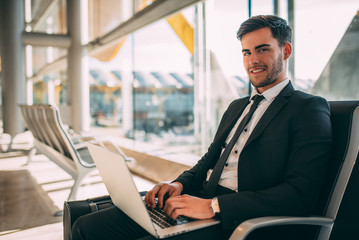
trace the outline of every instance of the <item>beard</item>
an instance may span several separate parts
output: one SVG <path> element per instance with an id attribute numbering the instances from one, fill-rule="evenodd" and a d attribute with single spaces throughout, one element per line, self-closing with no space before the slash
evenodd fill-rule
<path id="1" fill-rule="evenodd" d="M 255 88 L 259 88 L 267 86 L 277 80 L 280 73 L 282 72 L 283 68 L 282 53 L 280 53 L 270 72 L 269 72 L 263 81 L 256 83 L 250 79 L 250 80 L 252 84 Z"/>

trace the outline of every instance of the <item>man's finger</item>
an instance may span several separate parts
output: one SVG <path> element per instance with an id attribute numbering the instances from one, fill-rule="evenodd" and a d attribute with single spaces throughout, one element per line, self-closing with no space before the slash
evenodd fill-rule
<path id="1" fill-rule="evenodd" d="M 179 217 L 177 216 L 186 216 L 186 209 L 184 208 L 177 208 L 173 210 L 170 216 L 170 217 L 175 220 Z"/>
<path id="2" fill-rule="evenodd" d="M 167 193 L 168 193 L 169 189 L 167 185 L 165 186 L 164 184 L 163 186 L 160 190 L 157 195 L 158 200 L 158 204 L 159 208 L 163 208 L 164 198 Z"/>
<path id="3" fill-rule="evenodd" d="M 181 201 L 181 196 L 176 196 L 178 197 L 173 197 L 167 200 L 167 201 L 164 207 L 164 211 L 170 216 L 172 215 L 172 212 L 179 208 L 183 208 L 184 206 L 184 204 L 182 200 Z"/>
<path id="4" fill-rule="evenodd" d="M 151 207 L 155 207 L 156 206 L 155 199 L 156 196 L 159 190 L 159 186 L 154 187 L 151 191 L 150 191 L 146 194 L 145 201 L 147 205 L 147 206 Z"/>

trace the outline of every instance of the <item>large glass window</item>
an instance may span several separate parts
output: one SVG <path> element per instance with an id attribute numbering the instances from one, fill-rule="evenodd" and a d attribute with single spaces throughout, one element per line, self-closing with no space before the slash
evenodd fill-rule
<path id="1" fill-rule="evenodd" d="M 212 101 L 211 105 L 215 115 L 211 118 L 217 122 L 213 125 L 212 133 L 214 134 L 220 119 L 230 102 L 237 98 L 248 95 L 248 79 L 243 66 L 240 41 L 237 40 L 236 33 L 239 27 L 240 23 L 244 21 L 248 16 L 247 1 L 241 1 L 231 0 L 224 2 L 219 0 L 215 0 L 209 9 L 209 13 L 207 17 L 207 26 L 208 32 L 206 41 L 210 50 L 211 75 L 211 91 L 210 93 Z"/>
<path id="2" fill-rule="evenodd" d="M 94 125 L 109 126 L 120 126 L 129 116 L 123 115 L 124 109 L 123 104 L 132 104 L 132 110 L 131 129 L 125 129 L 125 135 L 139 141 L 163 141 L 167 144 L 182 140 L 187 137 L 193 138 L 194 131 L 193 126 L 194 85 L 193 74 L 193 47 L 194 6 L 156 22 L 135 32 L 124 39 L 123 43 L 114 59 L 108 62 L 102 62 L 92 58 L 90 62 L 91 90 L 91 113 Z M 123 88 L 126 83 L 130 82 L 131 98 L 123 96 Z"/>
<path id="3" fill-rule="evenodd" d="M 163 19 L 153 24 L 134 33 L 134 97 L 134 126 L 135 136 L 142 140 L 149 140 L 152 138 L 161 138 L 165 137 L 167 142 L 171 140 L 170 136 L 174 136 L 193 135 L 193 79 L 192 55 L 189 49 L 187 49 L 184 43 L 176 33 L 167 20 Z M 185 24 L 193 23 L 193 17 L 194 13 L 192 7 L 191 12 L 186 15 L 190 16 L 189 21 L 184 17 L 180 19 Z M 138 134 L 143 133 L 143 136 Z M 176 13 L 182 15 L 182 13 Z"/>
<path id="4" fill-rule="evenodd" d="M 296 1 L 295 12 L 295 73 L 296 77 L 295 82 L 297 88 L 311 93 L 318 94 L 330 100 L 353 99 L 358 99 L 359 84 L 357 67 L 359 56 L 358 47 L 359 40 L 358 25 L 358 21 L 357 12 L 359 8 L 358 2 L 354 0 L 332 1 L 305 1 Z M 351 28 L 349 32 L 345 33 L 349 27 Z M 353 20 L 355 16 L 357 20 Z M 342 38 L 345 41 L 341 42 Z"/>
<path id="5" fill-rule="evenodd" d="M 116 68 L 107 68 L 106 65 L 95 59 L 90 59 L 90 111 L 92 118 L 92 125 L 98 127 L 121 127 L 122 115 L 122 95 L 121 86 L 122 88 L 121 80 L 122 78 L 121 71 Z"/>
<path id="6" fill-rule="evenodd" d="M 34 77 L 33 96 L 33 103 L 45 103 L 54 104 L 58 106 L 61 105 L 67 104 L 67 99 L 68 89 L 66 69 L 67 65 L 59 66 L 55 68 L 49 72 L 44 73 L 43 70 L 47 64 L 57 60 L 62 57 L 66 56 L 67 50 L 65 49 L 49 47 L 32 47 L 32 55 L 31 62 L 30 66 L 32 67 L 31 72 Z"/>
<path id="7" fill-rule="evenodd" d="M 66 0 L 44 1 L 46 0 L 31 0 L 31 22 L 29 23 L 33 31 L 41 32 L 45 32 L 51 34 L 66 34 L 67 30 L 66 23 Z"/>
<path id="8" fill-rule="evenodd" d="M 247 0 L 212 0 L 202 2 L 196 6 L 192 6 L 113 41 L 90 53 L 90 109 L 93 120 L 92 124 L 97 126 L 123 128 L 125 136 L 140 141 L 154 141 L 167 144 L 209 143 L 213 137 L 221 117 L 230 102 L 237 98 L 248 95 L 250 83 L 243 65 L 240 42 L 236 37 L 236 33 L 241 23 L 248 18 L 248 14 L 273 14 L 274 10 L 273 3 L 278 2 L 278 16 L 288 19 L 287 0 L 270 1 L 264 0 L 252 0 L 250 7 Z M 329 1 L 325 0 L 312 1 L 311 0 L 295 1 L 294 10 L 294 24 L 293 53 L 295 78 L 291 79 L 296 89 L 323 96 L 329 100 L 336 99 L 358 99 L 358 73 L 355 69 L 358 64 L 358 50 L 357 15 L 358 5 L 356 0 Z M 153 2 L 140 0 L 89 0 L 89 35 L 91 41 L 106 35 Z M 68 85 L 65 65 L 61 70 L 41 77 L 44 84 L 35 82 L 34 89 L 46 95 L 34 96 L 35 101 L 47 101 L 53 97 L 60 104 L 66 102 Z M 58 0 L 51 4 L 50 11 L 43 12 L 43 16 L 38 23 L 32 23 L 36 31 L 44 31 L 48 33 L 66 33 L 65 20 L 65 0 Z M 51 61 L 67 54 L 66 50 L 61 49 L 33 47 L 33 72 L 35 73 Z M 51 1 L 32 1 L 34 19 L 40 15 L 42 5 Z M 48 94 L 51 84 L 55 87 L 54 93 Z M 205 137 L 197 137 L 205 131 Z"/>
<path id="9" fill-rule="evenodd" d="M 99 37 L 109 32 L 125 21 L 132 16 L 132 5 L 131 1 L 125 0 L 89 0 L 89 37 L 90 41 Z"/>
<path id="10" fill-rule="evenodd" d="M 311 93 L 321 95 L 329 100 L 338 99 L 354 99 L 359 98 L 355 91 L 359 88 L 355 68 L 358 64 L 357 46 L 354 42 L 359 42 L 358 34 L 354 32 L 358 8 L 358 3 L 353 0 L 345 0 L 340 2 L 323 0 L 313 1 L 295 1 L 293 39 L 294 51 L 293 55 L 295 66 L 294 71 L 296 79 L 291 79 L 297 89 Z M 208 23 L 208 36 L 207 41 L 211 50 L 212 85 L 217 92 L 212 92 L 212 98 L 217 99 L 214 103 L 216 103 L 217 112 L 222 113 L 224 109 L 233 98 L 248 94 L 248 79 L 243 67 L 240 42 L 236 39 L 235 34 L 241 24 L 248 16 L 248 8 L 247 1 L 235 1 L 228 0 L 224 5 L 222 1 L 215 0 L 211 9 L 213 9 L 207 19 Z M 252 15 L 267 14 L 273 14 L 273 1 L 252 0 Z M 287 18 L 287 1 L 278 1 L 278 14 L 282 17 Z M 349 27 L 348 37 L 343 37 Z M 342 38 L 344 42 L 338 47 Z M 232 94 L 222 94 L 228 91 Z M 340 53 L 334 54 L 336 49 Z"/>
<path id="11" fill-rule="evenodd" d="M 40 77 L 33 82 L 33 98 L 32 100 L 34 104 L 53 104 L 59 106 L 67 104 L 68 94 L 68 85 L 66 72 L 63 70 L 59 70 L 45 75 Z"/>
<path id="12" fill-rule="evenodd" d="M 62 61 L 66 64 L 52 69 L 51 71 L 44 71 L 48 64 L 53 62 L 62 57 L 66 57 L 68 49 L 51 47 L 28 46 L 26 51 L 28 55 L 26 60 L 27 64 L 27 77 L 32 77 L 32 103 L 48 103 L 58 105 L 65 104 L 66 100 L 67 90 L 66 61 Z M 41 32 L 49 34 L 67 34 L 66 17 L 66 0 L 47 1 L 41 0 L 26 0 L 26 18 L 27 24 L 26 31 Z"/>
<path id="13" fill-rule="evenodd" d="M 67 55 L 67 50 L 62 48 L 46 47 L 32 47 L 32 70 L 33 74 L 35 74 L 42 68 L 47 64 Z"/>

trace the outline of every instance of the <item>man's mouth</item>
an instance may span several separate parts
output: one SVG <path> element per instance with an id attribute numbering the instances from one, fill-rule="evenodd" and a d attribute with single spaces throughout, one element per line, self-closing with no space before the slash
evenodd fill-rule
<path id="1" fill-rule="evenodd" d="M 266 71 L 263 69 L 254 69 L 256 70 L 252 70 L 251 73 L 256 73 Z"/>
<path id="2" fill-rule="evenodd" d="M 266 71 L 267 68 L 264 66 L 252 66 L 254 67 L 250 67 L 249 70 L 250 73 L 258 73 Z"/>

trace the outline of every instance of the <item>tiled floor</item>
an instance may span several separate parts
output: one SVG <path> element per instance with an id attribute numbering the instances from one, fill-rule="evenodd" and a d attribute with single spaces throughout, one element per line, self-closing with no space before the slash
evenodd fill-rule
<path id="1" fill-rule="evenodd" d="M 73 181 L 69 175 L 52 162 L 48 160 L 45 156 L 40 154 L 35 156 L 33 162 L 26 166 L 22 165 L 27 161 L 27 156 L 7 157 L 1 157 L 0 162 L 0 175 L 2 170 L 9 170 L 26 169 L 29 171 L 36 181 L 47 194 L 53 203 L 54 206 L 62 210 L 63 206 L 63 202 L 67 199 Z M 62 222 L 50 224 L 29 229 L 10 229 L 7 231 L 0 232 L 0 240 L 22 239 L 25 240 L 59 240 L 63 238 L 62 233 Z M 83 185 L 78 192 L 78 199 L 83 199 L 108 194 L 106 189 L 96 169 L 83 181 Z M 137 186 L 139 191 L 148 190 L 154 185 L 153 183 L 138 177 L 134 176 L 134 180 Z M 24 204 L 24 207 L 28 207 L 25 202 L 21 202 L 18 204 Z M 2 217 L 0 215 L 0 222 Z"/>

